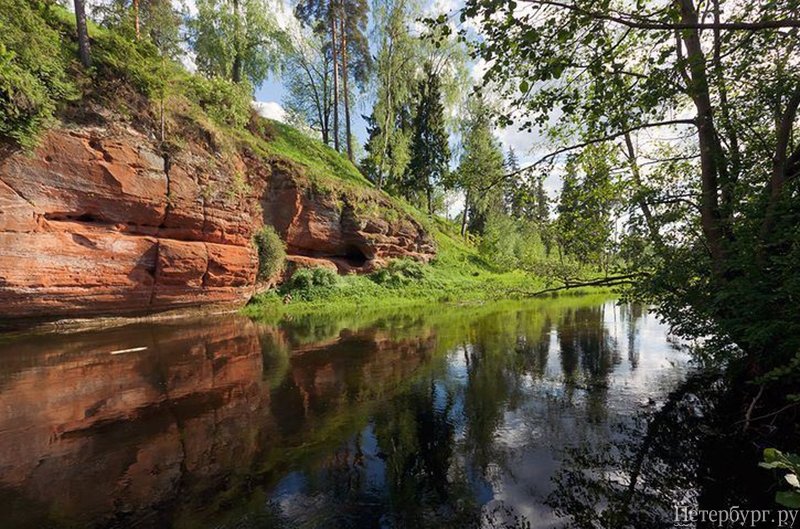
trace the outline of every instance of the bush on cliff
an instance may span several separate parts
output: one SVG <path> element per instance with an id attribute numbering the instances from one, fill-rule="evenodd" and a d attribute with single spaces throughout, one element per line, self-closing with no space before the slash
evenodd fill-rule
<path id="1" fill-rule="evenodd" d="M 258 280 L 266 280 L 282 270 L 286 257 L 285 244 L 272 226 L 265 226 L 254 235 L 254 243 L 257 250 L 259 263 L 258 266 Z"/>
<path id="2" fill-rule="evenodd" d="M 216 122 L 220 124 L 236 128 L 244 128 L 248 123 L 251 117 L 251 94 L 252 90 L 249 84 L 245 83 L 237 84 L 219 77 L 210 79 L 196 75 L 188 78 L 186 85 L 186 94 L 189 99 L 199 104 L 206 114 Z"/>

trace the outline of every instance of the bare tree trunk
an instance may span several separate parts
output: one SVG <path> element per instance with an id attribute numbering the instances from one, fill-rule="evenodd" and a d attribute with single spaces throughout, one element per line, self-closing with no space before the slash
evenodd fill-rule
<path id="1" fill-rule="evenodd" d="M 346 145 L 348 158 L 353 163 L 353 154 L 351 134 L 350 107 L 349 108 L 350 95 L 348 85 L 348 70 L 347 47 L 346 22 L 347 14 L 343 10 L 341 24 L 341 45 L 342 67 L 343 97 L 344 98 Z"/>
<path id="2" fill-rule="evenodd" d="M 241 30 L 240 0 L 233 0 L 234 22 L 234 37 L 233 41 L 234 47 L 234 57 L 231 75 L 232 81 L 236 83 L 240 83 L 242 79 L 243 62 L 242 53 Z"/>
<path id="3" fill-rule="evenodd" d="M 469 206 L 470 194 L 470 190 L 468 187 L 466 191 L 465 198 L 464 209 L 462 214 L 461 233 L 461 237 L 466 237 L 467 229 L 467 223 Z"/>
<path id="4" fill-rule="evenodd" d="M 76 20 L 76 24 L 78 40 L 80 61 L 85 68 L 91 67 L 90 48 L 85 9 L 85 0 L 74 0 L 74 4 Z"/>
<path id="5" fill-rule="evenodd" d="M 326 58 L 323 54 L 323 70 L 321 75 L 322 79 L 322 97 L 323 117 L 322 132 L 323 140 L 326 145 L 330 145 L 330 130 L 331 126 L 330 122 L 331 98 L 329 83 L 329 65 L 326 61 Z"/>
<path id="6" fill-rule="evenodd" d="M 637 195 L 640 195 L 643 189 L 639 165 L 636 160 L 634 148 L 631 137 L 630 132 L 626 132 L 624 136 L 629 162 L 631 166 L 631 171 L 636 189 Z M 662 241 L 656 224 L 649 205 L 643 197 L 639 196 L 637 198 L 638 204 L 643 213 L 650 236 L 653 242 L 660 245 Z"/>
<path id="7" fill-rule="evenodd" d="M 722 274 L 726 266 L 726 254 L 723 243 L 723 232 L 720 220 L 718 176 L 723 157 L 719 147 L 718 138 L 713 119 L 713 111 L 709 93 L 709 86 L 706 71 L 706 61 L 697 29 L 685 29 L 682 36 L 687 52 L 687 63 L 691 74 L 687 88 L 697 111 L 697 125 L 700 150 L 701 180 L 701 225 L 711 257 L 713 270 L 717 276 Z M 690 26 L 697 26 L 698 16 L 692 0 L 678 0 L 681 11 L 681 22 Z"/>
<path id="8" fill-rule="evenodd" d="M 337 33 L 336 26 L 337 8 L 334 0 L 331 0 L 330 9 L 331 43 L 331 47 L 333 66 L 333 125 L 334 147 L 337 152 L 340 150 L 339 141 L 339 90 L 338 67 L 338 55 L 336 33 Z"/>
<path id="9" fill-rule="evenodd" d="M 140 39 L 140 0 L 133 0 L 134 21 L 136 41 Z"/>

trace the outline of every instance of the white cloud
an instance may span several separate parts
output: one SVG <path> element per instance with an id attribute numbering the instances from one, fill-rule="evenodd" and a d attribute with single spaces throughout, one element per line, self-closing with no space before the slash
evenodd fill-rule
<path id="1" fill-rule="evenodd" d="M 286 112 L 279 103 L 272 101 L 255 101 L 251 104 L 259 115 L 265 118 L 271 119 L 283 122 L 285 122 Z"/>

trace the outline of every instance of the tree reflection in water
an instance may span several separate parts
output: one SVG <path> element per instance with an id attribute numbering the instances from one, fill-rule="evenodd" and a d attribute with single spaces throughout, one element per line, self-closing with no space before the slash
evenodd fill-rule
<path id="1" fill-rule="evenodd" d="M 546 501 L 557 513 L 568 518 L 567 527 L 599 529 L 624 529 L 690 527 L 743 527 L 740 521 L 721 522 L 709 519 L 688 525 L 676 523 L 676 514 L 683 507 L 693 510 L 767 510 L 774 513 L 779 507 L 774 503 L 771 476 L 757 468 L 763 447 L 753 445 L 733 423 L 731 416 L 740 412 L 729 408 L 729 390 L 717 374 L 699 372 L 692 375 L 668 396 L 662 406 L 620 419 L 612 429 L 613 434 L 601 442 L 576 444 L 565 449 L 561 468 L 553 478 L 555 488 Z M 766 520 L 750 527 L 776 528 L 776 520 Z"/>
<path id="2" fill-rule="evenodd" d="M 143 324 L 120 330 L 93 331 L 61 337 L 57 348 L 48 336 L 22 337 L 3 346 L 0 367 L 3 409 L 19 411 L 0 416 L 0 502 L 7 506 L 40 505 L 16 511 L 15 525 L 119 527 L 382 527 L 556 527 L 593 505 L 597 477 L 620 479 L 621 473 L 567 473 L 568 468 L 602 469 L 587 452 L 570 451 L 561 472 L 564 444 L 599 447 L 609 467 L 633 456 L 612 444 L 645 431 L 630 418 L 644 400 L 660 399 L 684 377 L 684 355 L 668 344 L 665 330 L 642 310 L 595 298 L 574 298 L 524 304 L 409 309 L 393 313 L 361 313 L 324 317 L 319 315 L 272 323 L 233 318 L 165 325 Z M 146 343 L 147 352 L 109 357 L 108 352 Z M 56 487 L 44 488 L 41 483 L 71 483 L 72 495 L 64 499 Z M 626 500 L 627 510 L 639 512 L 642 503 L 638 492 Z M 558 490 L 585 486 L 588 498 Z M 644 464 L 640 484 L 654 473 Z M 24 452 L 11 448 L 28 439 Z M 551 476 L 561 476 L 554 494 Z M 628 430 L 611 429 L 621 421 Z"/>

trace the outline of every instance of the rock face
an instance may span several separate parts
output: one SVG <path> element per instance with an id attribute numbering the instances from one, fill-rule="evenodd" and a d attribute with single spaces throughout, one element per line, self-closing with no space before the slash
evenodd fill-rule
<path id="1" fill-rule="evenodd" d="M 386 198 L 373 190 L 362 212 L 349 198 L 316 192 L 303 184 L 302 169 L 280 161 L 247 165 L 241 157 L 223 158 L 192 144 L 167 160 L 147 137 L 127 127 L 110 126 L 51 130 L 33 154 L 16 153 L 0 158 L 0 317 L 76 317 L 143 313 L 209 304 L 242 305 L 254 292 L 258 262 L 251 238 L 264 222 L 273 224 L 284 238 L 290 254 L 330 260 L 342 271 L 367 271 L 390 257 L 407 256 L 425 260 L 433 256 L 434 246 L 420 225 L 399 211 Z M 380 207 L 393 215 L 381 215 Z"/>
<path id="2" fill-rule="evenodd" d="M 373 189 L 363 189 L 357 194 L 345 192 L 333 193 L 319 192 L 308 182 L 293 176 L 297 169 L 286 163 L 272 163 L 271 174 L 261 200 L 265 223 L 273 225 L 287 244 L 287 253 L 312 258 L 320 258 L 333 262 L 342 273 L 368 271 L 384 264 L 388 259 L 404 257 L 427 261 L 435 254 L 435 247 L 431 238 L 417 221 L 397 209 L 386 196 Z"/>

